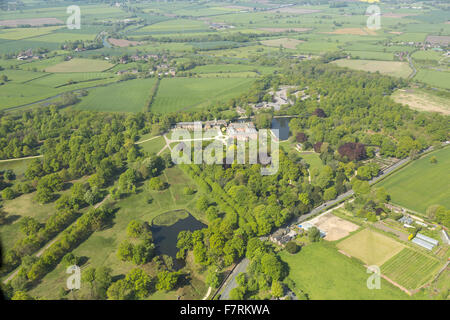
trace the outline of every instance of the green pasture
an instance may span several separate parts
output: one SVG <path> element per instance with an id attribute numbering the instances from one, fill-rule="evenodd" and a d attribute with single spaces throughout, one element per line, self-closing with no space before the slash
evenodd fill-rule
<path id="1" fill-rule="evenodd" d="M 151 110 L 155 112 L 166 113 L 181 110 L 198 109 L 219 101 L 224 102 L 244 92 L 250 86 L 254 79 L 248 78 L 166 78 L 161 80 L 156 97 L 151 106 Z"/>
<path id="2" fill-rule="evenodd" d="M 404 168 L 380 182 L 376 187 L 384 187 L 390 196 L 391 201 L 412 210 L 425 214 L 426 210 L 430 205 L 439 204 L 444 206 L 450 209 L 450 148 L 448 147 L 443 149 L 433 152 L 411 163 Z M 430 158 L 434 156 L 438 159 L 436 164 L 430 163 Z"/>

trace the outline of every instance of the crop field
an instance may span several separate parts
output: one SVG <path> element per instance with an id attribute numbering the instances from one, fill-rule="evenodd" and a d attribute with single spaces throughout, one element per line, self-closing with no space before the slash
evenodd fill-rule
<path id="1" fill-rule="evenodd" d="M 387 276 L 401 285 L 409 289 L 416 289 L 431 279 L 434 273 L 439 269 L 440 263 L 437 259 L 432 258 L 417 251 L 412 250 L 408 248 L 404 248 L 402 251 L 390 259 L 381 266 L 381 273 Z"/>
<path id="2" fill-rule="evenodd" d="M 19 40 L 29 38 L 36 37 L 48 34 L 55 30 L 56 30 L 62 27 L 56 26 L 52 27 L 48 27 L 30 28 L 20 28 L 6 29 L 0 30 L 0 39 L 15 40 Z"/>
<path id="3" fill-rule="evenodd" d="M 60 87 L 71 83 L 92 81 L 106 78 L 115 77 L 112 73 L 92 72 L 87 72 L 85 73 L 63 73 L 47 74 L 47 76 L 38 78 L 29 82 L 30 84 L 37 85 L 47 86 L 57 88 L 55 87 Z"/>
<path id="4" fill-rule="evenodd" d="M 407 90 L 397 90 L 391 97 L 397 102 L 407 105 L 411 108 L 420 111 L 438 112 L 446 115 L 450 115 L 450 103 L 449 99 L 443 98 L 426 91 L 418 89 L 411 89 Z"/>
<path id="5" fill-rule="evenodd" d="M 366 284 L 368 275 L 364 266 L 340 253 L 331 245 L 324 243 L 314 243 L 303 248 L 299 253 L 292 255 L 283 250 L 280 254 L 281 259 L 288 264 L 290 272 L 289 277 L 295 282 L 297 287 L 308 293 L 310 299 L 315 300 L 329 299 L 334 300 L 354 300 L 359 299 L 366 300 L 389 299 L 409 299 L 409 296 L 383 279 L 381 279 L 381 290 L 369 290 Z"/>
<path id="6" fill-rule="evenodd" d="M 369 265 L 376 265 L 380 266 L 385 262 L 398 253 L 405 247 L 402 244 L 378 232 L 369 229 L 365 229 L 345 239 L 337 244 L 337 247 L 353 257 L 358 258 L 366 264 Z"/>
<path id="7" fill-rule="evenodd" d="M 195 109 L 219 101 L 225 102 L 229 99 L 237 96 L 246 90 L 254 80 L 246 78 L 173 78 L 171 79 L 163 79 L 160 84 L 156 97 L 152 104 L 151 109 L 154 112 L 166 113 L 181 110 Z"/>
<path id="8" fill-rule="evenodd" d="M 409 76 L 412 71 L 407 62 L 389 61 L 358 60 L 352 60 L 343 59 L 332 62 L 342 67 L 347 67 L 353 69 L 371 72 L 380 72 L 380 73 L 396 77 L 400 77 L 405 78 Z"/>
<path id="9" fill-rule="evenodd" d="M 77 58 L 54 65 L 47 68 L 44 70 L 47 72 L 95 72 L 103 71 L 114 66 L 108 62 L 103 60 L 85 59 L 81 59 Z"/>
<path id="10" fill-rule="evenodd" d="M 439 204 L 444 206 L 450 209 L 450 172 L 448 169 L 450 166 L 450 147 L 433 152 L 414 162 L 380 182 L 378 187 L 384 187 L 391 197 L 391 201 L 412 210 L 425 214 L 426 210 L 430 205 Z M 435 156 L 438 161 L 434 164 L 430 163 L 430 157 Z"/>
<path id="11" fill-rule="evenodd" d="M 104 111 L 125 112 L 139 112 L 144 110 L 148 101 L 152 88 L 155 83 L 156 79 L 136 79 L 115 83 L 110 85 L 96 88 L 89 90 L 89 94 L 83 98 L 81 102 L 74 107 L 76 108 L 86 110 Z"/>

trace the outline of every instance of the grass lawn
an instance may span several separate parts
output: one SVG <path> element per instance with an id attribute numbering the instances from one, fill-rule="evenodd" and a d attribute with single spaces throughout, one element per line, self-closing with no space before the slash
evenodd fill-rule
<path id="1" fill-rule="evenodd" d="M 148 154 L 153 153 L 157 154 L 165 145 L 166 144 L 165 139 L 161 136 L 156 138 L 145 142 L 138 145 L 144 150 L 144 151 L 150 153 Z"/>
<path id="2" fill-rule="evenodd" d="M 75 58 L 68 61 L 65 61 L 52 66 L 47 67 L 45 70 L 47 72 L 52 72 L 56 73 L 61 72 L 98 72 L 103 71 L 112 67 L 114 65 L 104 60 L 94 59 Z"/>
<path id="3" fill-rule="evenodd" d="M 343 59 L 332 62 L 342 67 L 347 67 L 353 69 L 371 72 L 375 72 L 377 71 L 383 74 L 398 77 L 406 78 L 410 75 L 412 71 L 407 62 L 391 61 L 362 60 L 354 60 Z"/>
<path id="4" fill-rule="evenodd" d="M 195 205 L 197 194 L 191 195 L 184 195 L 182 191 L 185 186 L 195 186 L 194 182 L 176 167 L 165 170 L 161 177 L 162 180 L 169 183 L 169 188 L 162 191 L 146 191 L 143 186 L 139 187 L 137 193 L 118 201 L 116 205 L 119 209 L 115 214 L 112 227 L 94 233 L 85 241 L 78 246 L 73 252 L 76 256 L 82 256 L 87 258 L 87 265 L 82 267 L 90 266 L 94 267 L 105 266 L 112 268 L 112 276 L 118 276 L 124 274 L 137 266 L 129 262 L 123 262 L 118 259 L 116 255 L 117 248 L 120 243 L 127 238 L 126 232 L 126 228 L 130 221 L 134 219 L 151 223 L 154 218 L 161 214 L 171 210 L 180 210 L 185 209 L 198 219 L 204 220 L 202 214 L 196 210 Z M 44 297 L 48 299 L 57 298 L 59 288 L 65 285 L 67 275 L 63 266 L 60 263 L 56 268 L 45 276 L 40 284 L 31 290 L 30 294 Z M 147 272 L 152 270 L 151 264 L 142 266 Z M 177 295 L 166 293 L 175 300 Z M 156 298 L 164 293 L 156 292 Z M 150 195 L 153 200 L 149 203 Z M 88 292 L 84 288 L 84 295 Z M 150 298 L 155 299 L 152 295 Z"/>
<path id="5" fill-rule="evenodd" d="M 89 90 L 89 94 L 83 98 L 81 102 L 74 107 L 76 108 L 86 110 L 102 111 L 123 112 L 137 112 L 144 111 L 150 95 L 153 86 L 156 80 L 151 78 L 152 79 L 136 79 L 115 83 L 110 85 Z"/>
<path id="6" fill-rule="evenodd" d="M 310 165 L 310 170 L 314 168 L 316 168 L 321 169 L 323 166 L 322 160 L 320 159 L 319 154 L 315 153 L 300 153 L 300 157 L 307 163 Z"/>
<path id="7" fill-rule="evenodd" d="M 427 155 L 418 160 L 414 161 L 409 165 L 380 182 L 376 187 L 384 187 L 390 195 L 393 202 L 407 208 L 424 214 L 430 205 L 439 204 L 444 206 L 450 209 L 450 147 L 438 150 Z M 436 157 L 438 161 L 436 164 L 429 163 L 432 156 Z"/>
<path id="8" fill-rule="evenodd" d="M 295 282 L 297 287 L 309 295 L 309 298 L 314 300 L 329 299 L 336 300 L 341 299 L 345 300 L 360 299 L 369 300 L 392 299 L 408 299 L 409 296 L 383 279 L 381 279 L 381 289 L 377 290 L 371 290 L 367 288 L 367 279 L 369 275 L 364 267 L 356 261 L 345 256 L 337 251 L 335 247 L 324 242 L 320 242 L 305 246 L 299 253 L 292 255 L 283 250 L 280 254 L 281 259 L 289 265 L 289 277 Z"/>
<path id="9" fill-rule="evenodd" d="M 161 80 L 158 91 L 151 107 L 151 112 L 162 113 L 174 112 L 180 110 L 199 109 L 215 102 L 221 101 L 226 102 L 227 100 L 238 96 L 248 88 L 254 80 L 250 78 L 169 78 Z"/>
<path id="10" fill-rule="evenodd" d="M 385 262 L 402 250 L 405 247 L 400 243 L 378 232 L 369 229 L 365 229 L 345 239 L 337 244 L 337 247 L 353 257 L 355 257 L 362 261 L 368 265 L 375 265 L 380 266 Z"/>
<path id="11" fill-rule="evenodd" d="M 432 278 L 433 274 L 439 270 L 440 264 L 438 260 L 425 255 L 417 251 L 406 248 L 405 247 L 401 252 L 390 259 L 382 265 L 381 270 L 382 273 L 403 286 L 409 289 L 415 289 Z"/>

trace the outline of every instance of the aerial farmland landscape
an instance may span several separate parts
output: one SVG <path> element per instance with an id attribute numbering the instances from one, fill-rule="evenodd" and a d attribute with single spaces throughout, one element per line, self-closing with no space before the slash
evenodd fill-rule
<path id="1" fill-rule="evenodd" d="M 1 0 L 0 7 L 0 287 L 4 300 L 147 300 L 195 301 L 200 304 L 220 306 L 223 300 L 302 305 L 309 300 L 450 300 L 450 4 L 448 0 L 209 0 L 205 1 L 101 0 Z M 200 310 L 174 309 L 175 315 L 194 314 Z"/>

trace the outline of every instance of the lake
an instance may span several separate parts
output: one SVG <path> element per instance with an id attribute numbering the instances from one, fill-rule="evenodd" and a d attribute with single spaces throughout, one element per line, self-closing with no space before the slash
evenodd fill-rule
<path id="1" fill-rule="evenodd" d="M 290 117 L 283 117 L 279 118 L 273 118 L 272 121 L 272 129 L 278 129 L 279 131 L 279 135 L 274 132 L 279 139 L 280 141 L 287 140 L 289 137 L 289 123 L 291 119 Z"/>
<path id="2" fill-rule="evenodd" d="M 184 231 L 191 231 L 191 232 L 207 227 L 207 226 L 198 220 L 188 213 L 187 218 L 181 219 L 169 226 L 164 226 L 152 225 L 151 230 L 153 235 L 153 239 L 159 253 L 160 254 L 164 254 L 170 256 L 175 259 L 178 250 L 176 246 L 179 232 Z"/>

